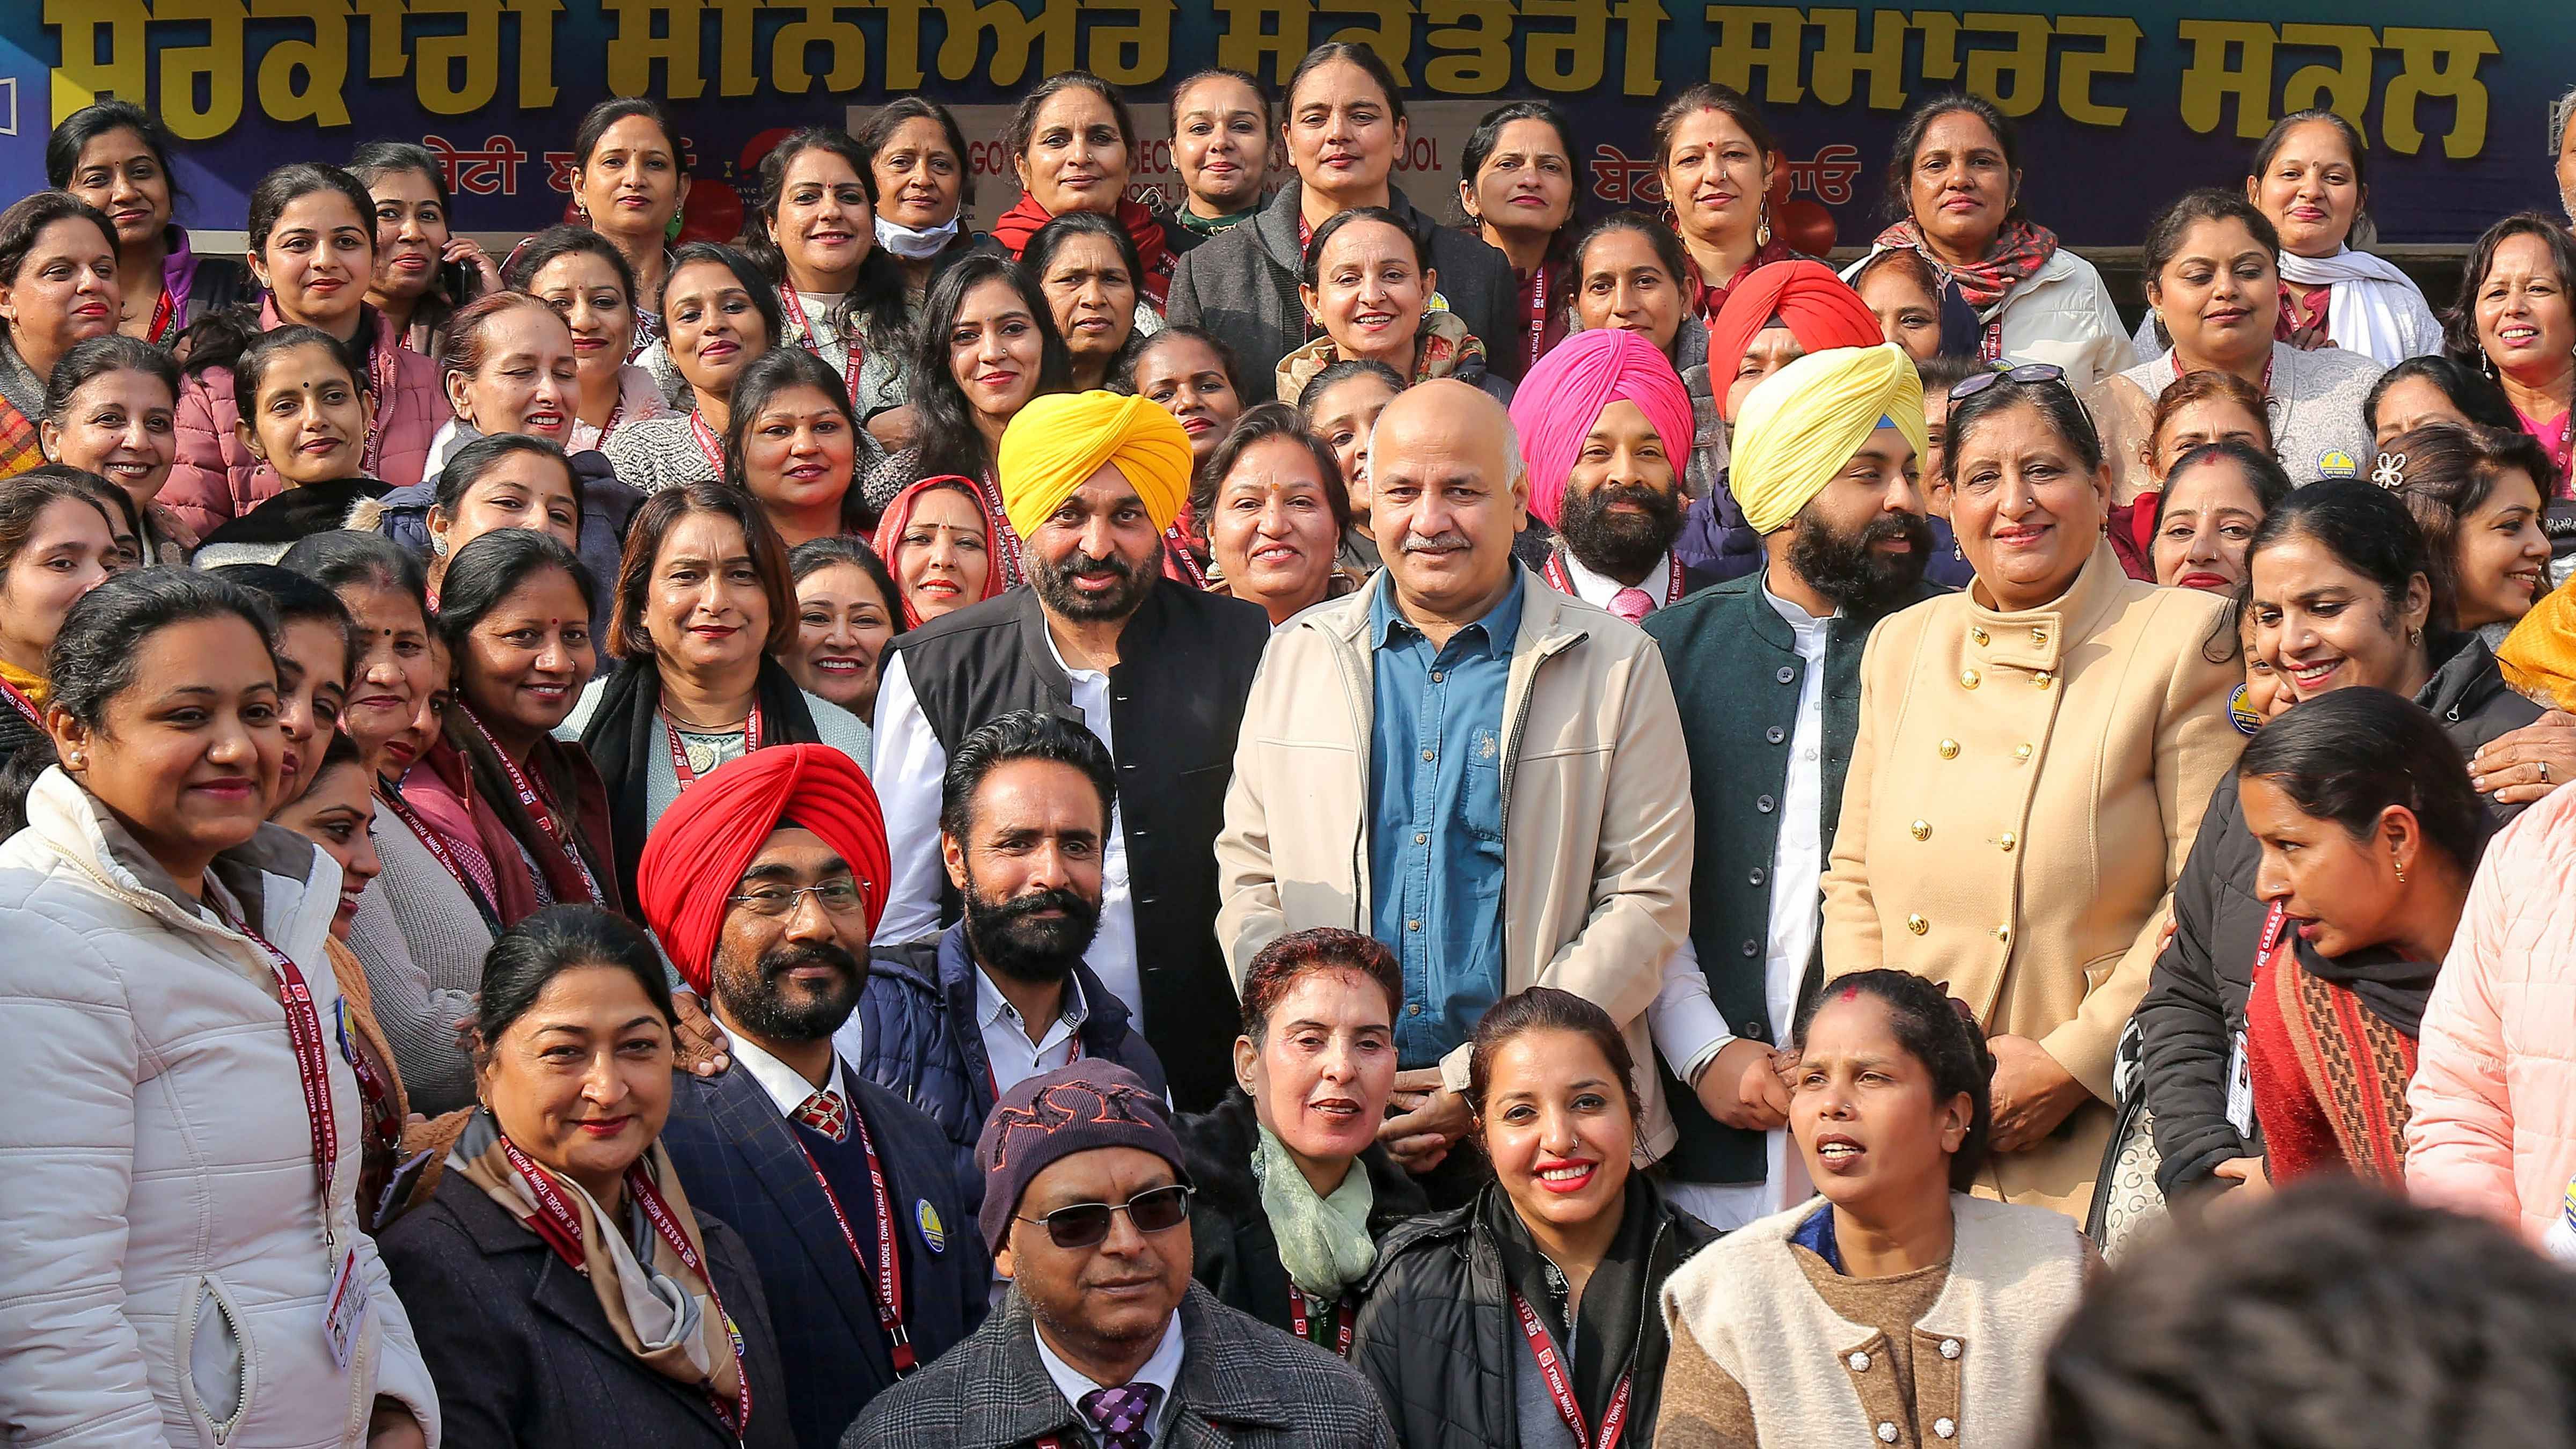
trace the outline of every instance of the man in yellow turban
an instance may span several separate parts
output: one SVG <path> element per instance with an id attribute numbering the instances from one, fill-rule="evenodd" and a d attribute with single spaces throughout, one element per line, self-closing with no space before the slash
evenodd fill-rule
<path id="1" fill-rule="evenodd" d="M 1813 351 L 1759 383 L 1739 409 L 1728 480 L 1750 523 L 1763 534 L 1764 569 L 1689 595 L 1647 616 L 1642 627 L 1662 649 L 1686 739 L 1696 834 L 1690 933 L 1695 965 L 1682 987 L 1668 985 L 1648 1015 L 1657 1047 L 1688 1092 L 1672 1094 L 1678 1142 L 1666 1161 L 1668 1195 L 1711 1225 L 1730 1229 L 1798 1202 L 1811 1192 L 1785 1129 L 1788 1097 L 1775 1060 L 1820 940 L 1820 882 L 1856 737 L 1860 658 L 1872 626 L 1889 613 L 1940 591 L 1922 580 L 1932 541 L 1916 463 L 1925 443 L 1920 385 L 1912 361 L 1894 346 Z"/>
<path id="2" fill-rule="evenodd" d="M 944 779 L 991 776 L 982 793 L 1008 787 L 1012 771 L 1060 767 L 1063 762 L 981 760 L 967 736 L 1007 712 L 1032 709 L 1083 725 L 1107 748 L 1113 768 L 1096 781 L 1109 808 L 1107 836 L 1087 847 L 1099 880 L 1097 929 L 1083 957 L 1114 1001 L 1064 1001 L 1065 1020 L 1025 1020 L 1006 1007 L 1021 983 L 985 978 L 979 966 L 944 948 L 921 966 L 943 989 L 973 993 L 996 1061 L 1059 1049 L 1067 1025 L 1104 1012 L 1127 1017 L 1161 1060 L 1176 1107 L 1208 1110 L 1232 1084 L 1231 1035 L 1206 1028 L 1240 1013 L 1213 930 L 1218 898 L 1214 849 L 1246 698 L 1269 635 L 1269 616 L 1257 605 L 1211 595 L 1164 575 L 1164 533 L 1185 500 L 1193 454 L 1179 422 L 1152 401 L 1098 392 L 1037 398 L 1011 421 L 996 452 L 997 479 L 1030 582 L 900 635 L 881 668 L 872 767 L 891 849 L 890 896 L 874 937 L 880 949 L 930 941 L 959 911 L 941 851 Z M 971 862 L 977 877 L 1019 883 L 1032 918 L 1056 919 L 1068 892 L 1046 881 L 1065 861 L 1021 855 Z M 977 940 L 974 956 L 1007 963 L 1009 953 Z"/>

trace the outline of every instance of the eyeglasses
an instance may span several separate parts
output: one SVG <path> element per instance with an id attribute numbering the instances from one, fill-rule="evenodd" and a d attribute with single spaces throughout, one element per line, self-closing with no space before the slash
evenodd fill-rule
<path id="1" fill-rule="evenodd" d="M 2022 385 L 2064 384 L 2065 372 L 2059 366 L 2043 363 L 2027 363 L 2001 370 L 1979 372 L 1961 380 L 1949 389 L 1948 398 L 1953 404 L 2003 382 Z"/>
<path id="2" fill-rule="evenodd" d="M 845 876 L 827 880 L 811 886 L 793 888 L 781 885 L 761 885 L 728 897 L 728 903 L 745 907 L 756 914 L 768 917 L 783 917 L 794 912 L 800 898 L 811 894 L 830 915 L 846 915 L 863 911 L 868 899 L 866 887 L 854 878 Z"/>
<path id="3" fill-rule="evenodd" d="M 1102 1242 L 1110 1231 L 1113 1215 L 1124 1211 L 1140 1233 L 1161 1233 L 1176 1227 L 1187 1219 L 1194 1188 L 1185 1184 L 1174 1184 L 1137 1193 L 1124 1204 L 1084 1203 L 1063 1207 L 1037 1218 L 1015 1217 L 1016 1221 L 1044 1224 L 1054 1245 L 1066 1249 L 1089 1248 Z"/>

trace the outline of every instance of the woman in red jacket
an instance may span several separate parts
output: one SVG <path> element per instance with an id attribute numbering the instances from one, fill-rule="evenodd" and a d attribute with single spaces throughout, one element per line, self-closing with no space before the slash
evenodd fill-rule
<path id="1" fill-rule="evenodd" d="M 297 162 L 270 172 L 251 194 L 246 234 L 253 275 L 269 293 L 255 319 L 260 331 L 294 323 L 316 328 L 363 351 L 375 411 L 359 472 L 396 487 L 419 483 L 433 437 L 452 414 L 432 361 L 402 345 L 388 322 L 363 300 L 374 271 L 375 231 L 373 198 L 355 178 L 337 167 Z M 177 414 L 179 458 L 160 500 L 201 536 L 284 489 L 282 479 L 245 446 L 236 429 L 241 415 L 229 363 L 240 354 L 241 319 L 212 317 L 192 330 L 191 375 L 183 386 Z"/>

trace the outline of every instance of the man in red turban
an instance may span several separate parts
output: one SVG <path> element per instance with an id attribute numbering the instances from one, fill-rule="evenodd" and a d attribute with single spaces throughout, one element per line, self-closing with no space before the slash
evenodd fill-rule
<path id="1" fill-rule="evenodd" d="M 1757 267 L 1731 290 L 1726 302 L 1710 325 L 1709 359 L 1712 383 L 1721 416 L 1732 423 L 1744 398 L 1758 381 L 1805 354 L 1834 348 L 1878 346 L 1885 340 L 1878 320 L 1858 294 L 1830 268 L 1814 261 L 1792 260 Z"/>
<path id="2" fill-rule="evenodd" d="M 990 1270 L 940 1128 L 839 1057 L 832 1037 L 850 1017 L 866 981 L 869 938 L 887 895 L 888 851 L 878 801 L 867 777 L 847 755 L 827 745 L 793 745 L 760 750 L 708 773 L 661 816 L 640 857 L 637 898 L 667 954 L 732 1036 L 733 1067 L 715 1078 L 678 1074 L 660 1141 L 693 1201 L 740 1232 L 765 1291 L 786 1382 L 755 1411 L 783 1422 L 777 1442 L 829 1443 L 876 1395 L 968 1337 L 985 1312 Z"/>

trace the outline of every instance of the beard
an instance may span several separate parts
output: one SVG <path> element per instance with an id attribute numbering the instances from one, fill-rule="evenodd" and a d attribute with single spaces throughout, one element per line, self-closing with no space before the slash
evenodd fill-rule
<path id="1" fill-rule="evenodd" d="M 1049 611 L 1065 619 L 1090 622 L 1124 619 L 1136 611 L 1161 573 L 1154 557 L 1132 564 L 1116 556 L 1096 559 L 1076 548 L 1059 560 L 1050 561 L 1031 551 L 1025 559 L 1033 588 Z M 1074 578 L 1105 575 L 1117 579 L 1117 586 L 1094 596 L 1074 588 Z"/>
<path id="2" fill-rule="evenodd" d="M 717 962 L 713 985 L 718 1002 L 745 1034 L 759 1041 L 806 1043 L 830 1038 L 850 1016 L 865 983 L 866 969 L 850 952 L 833 943 L 775 945 L 746 967 Z M 787 972 L 816 964 L 836 968 L 838 980 L 815 988 L 791 988 L 785 980 Z"/>
<path id="3" fill-rule="evenodd" d="M 1067 888 L 1053 888 L 998 902 L 983 896 L 970 877 L 963 892 L 967 940 L 977 960 L 1004 975 L 1030 984 L 1051 985 L 1066 980 L 1096 935 L 1100 904 Z M 1059 917 L 1040 918 L 1039 911 L 1059 910 Z"/>
<path id="4" fill-rule="evenodd" d="M 1870 614 L 1883 611 L 1919 586 L 1928 563 L 1933 538 L 1927 519 L 1920 515 L 1879 513 L 1864 527 L 1848 532 L 1837 531 L 1810 510 L 1801 513 L 1786 561 L 1816 591 L 1850 614 Z M 1876 544 L 1901 540 L 1911 545 L 1905 553 L 1879 553 Z"/>
<path id="5" fill-rule="evenodd" d="M 1640 581 L 1678 537 L 1684 523 L 1684 506 L 1676 491 L 1636 483 L 1604 484 L 1588 489 L 1566 491 L 1558 530 L 1569 552 L 1587 568 L 1625 583 Z M 1615 512 L 1612 505 L 1625 502 L 1641 510 L 1634 513 Z"/>

